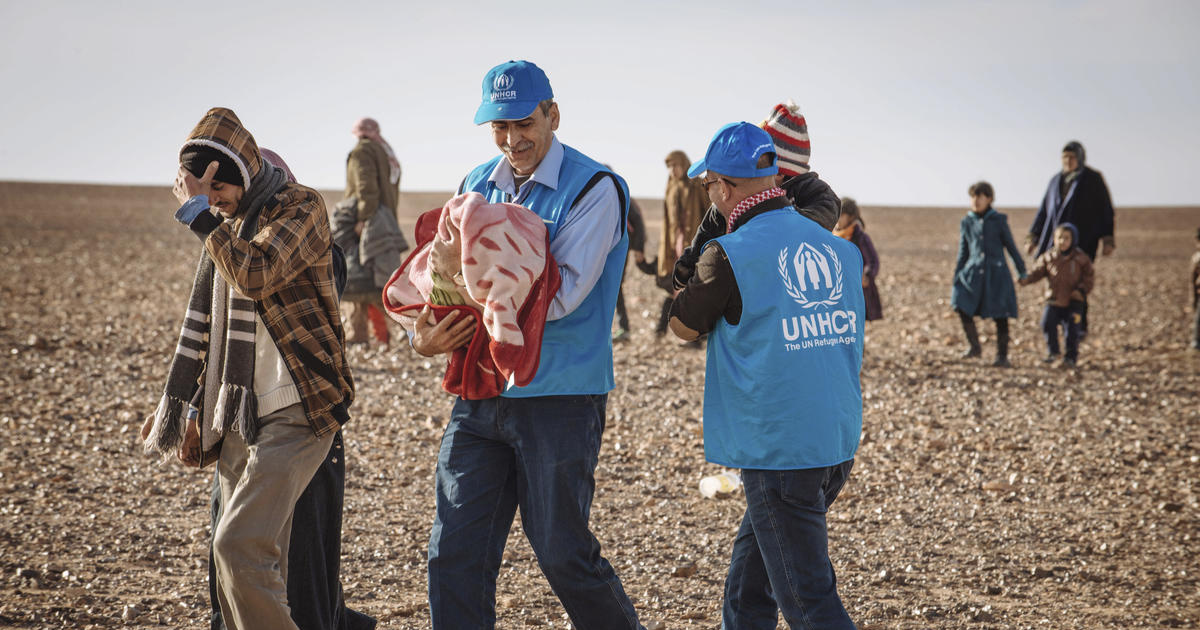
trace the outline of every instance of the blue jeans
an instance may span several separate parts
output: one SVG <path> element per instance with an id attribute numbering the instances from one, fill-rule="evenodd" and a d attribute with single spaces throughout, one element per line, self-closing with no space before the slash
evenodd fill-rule
<path id="1" fill-rule="evenodd" d="M 762 470 L 742 470 L 742 476 L 747 502 L 747 509 L 733 546 L 731 562 L 725 585 L 722 626 L 726 630 L 775 629 L 780 610 L 791 629 L 851 629 L 855 627 L 838 596 L 834 571 L 828 555 L 826 509 L 832 504 L 849 475 L 853 459 L 825 468 L 780 471 Z"/>
<path id="2" fill-rule="evenodd" d="M 520 509 L 523 528 L 541 569 L 577 629 L 640 629 L 635 611 L 611 565 L 600 554 L 600 546 L 588 525 L 595 484 L 594 475 L 604 427 L 607 395 L 457 400 L 441 442 L 436 475 L 437 509 L 429 546 L 428 569 L 431 617 L 433 629 L 493 628 L 495 624 L 495 591 L 502 555 L 516 510 Z"/>
<path id="3" fill-rule="evenodd" d="M 1049 304 L 1046 305 L 1041 322 L 1049 355 L 1059 355 L 1059 330 L 1060 325 L 1066 329 L 1065 340 L 1066 345 L 1064 359 L 1076 360 L 1078 356 L 1078 345 L 1082 331 L 1081 326 L 1086 302 L 1072 301 L 1068 307 L 1060 307 Z"/>

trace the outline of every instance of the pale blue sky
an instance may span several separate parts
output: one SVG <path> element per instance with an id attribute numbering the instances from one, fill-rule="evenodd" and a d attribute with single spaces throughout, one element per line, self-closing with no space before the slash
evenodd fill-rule
<path id="1" fill-rule="evenodd" d="M 684 4 L 640 2 L 245 2 L 178 3 L 174 2 L 0 2 L 0 179 L 169 184 L 176 168 L 178 144 L 209 106 L 232 107 L 261 144 L 282 153 L 303 183 L 320 188 L 341 188 L 352 122 L 362 114 L 376 117 L 404 165 L 404 190 L 451 190 L 470 168 L 497 153 L 486 130 L 471 124 L 485 70 L 506 59 L 529 59 L 547 71 L 562 111 L 559 139 L 618 169 L 638 196 L 661 196 L 665 181 L 664 155 L 679 147 L 698 160 L 716 128 L 735 120 L 761 121 L 775 103 L 794 98 L 808 119 L 813 148 L 812 165 L 841 194 L 868 204 L 965 205 L 968 184 L 983 177 L 995 184 L 998 207 L 1038 204 L 1066 141 L 1077 138 L 1088 148 L 1088 163 L 1104 173 L 1117 205 L 1200 204 L 1193 173 L 1200 159 L 1200 2 L 1091 2 L 695 2 Z"/>

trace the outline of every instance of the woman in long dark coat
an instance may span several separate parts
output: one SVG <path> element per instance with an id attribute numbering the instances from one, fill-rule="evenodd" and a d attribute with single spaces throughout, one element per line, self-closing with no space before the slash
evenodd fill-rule
<path id="1" fill-rule="evenodd" d="M 974 320 L 976 316 L 993 319 L 997 328 L 997 354 L 993 366 L 1008 367 L 1007 350 L 1009 340 L 1008 319 L 1018 315 L 1016 294 L 1011 274 L 1004 257 L 1007 249 L 1021 278 L 1026 277 L 1026 268 L 1014 240 L 1005 215 L 994 210 L 991 206 L 994 196 L 993 188 L 986 182 L 979 182 L 968 188 L 972 199 L 972 209 L 960 222 L 960 239 L 951 298 L 952 306 L 959 315 L 969 346 L 963 358 L 979 357 L 982 353 Z"/>

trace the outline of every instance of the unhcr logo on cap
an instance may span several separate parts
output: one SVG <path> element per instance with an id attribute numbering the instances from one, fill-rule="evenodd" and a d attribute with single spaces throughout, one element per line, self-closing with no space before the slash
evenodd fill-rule
<path id="1" fill-rule="evenodd" d="M 510 61 L 494 67 L 485 75 L 481 84 L 481 102 L 474 119 L 475 125 L 497 120 L 520 120 L 531 115 L 536 109 L 539 103 L 554 97 L 546 74 L 534 64 L 526 61 Z"/>
<path id="2" fill-rule="evenodd" d="M 517 91 L 512 88 L 514 81 L 510 74 L 502 73 L 495 77 L 493 81 L 493 90 L 490 96 L 491 102 L 504 101 L 509 101 L 517 98 Z"/>

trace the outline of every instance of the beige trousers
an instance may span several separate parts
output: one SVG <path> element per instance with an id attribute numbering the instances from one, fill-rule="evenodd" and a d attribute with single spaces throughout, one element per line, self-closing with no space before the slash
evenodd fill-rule
<path id="1" fill-rule="evenodd" d="M 297 628 L 290 615 L 286 589 L 287 559 L 292 516 L 297 500 L 328 453 L 334 438 L 333 432 L 319 438 L 314 435 L 300 404 L 294 404 L 263 417 L 256 444 L 247 445 L 240 434 L 231 431 L 225 435 L 218 464 L 223 512 L 214 532 L 213 549 L 218 586 L 218 600 L 226 627 L 230 630 L 268 630 Z"/>

